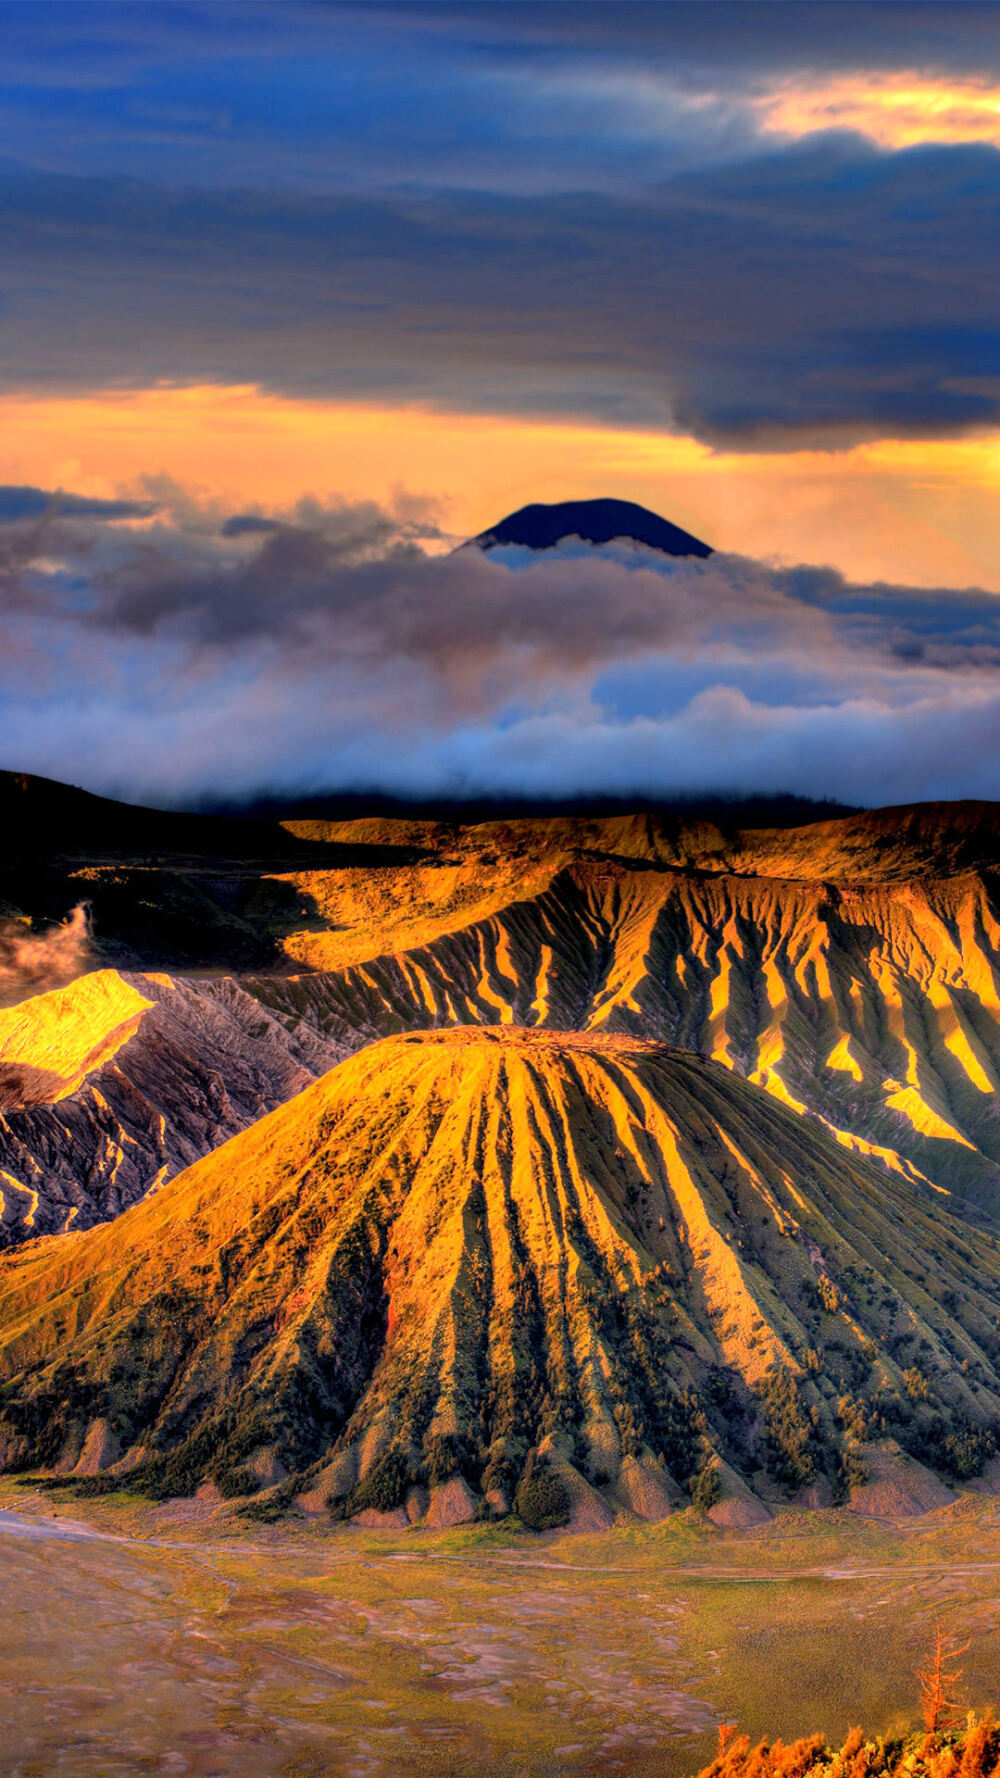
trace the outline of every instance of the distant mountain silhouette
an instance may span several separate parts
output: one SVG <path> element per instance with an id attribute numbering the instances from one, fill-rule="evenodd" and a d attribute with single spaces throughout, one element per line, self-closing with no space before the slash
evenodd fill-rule
<path id="1" fill-rule="evenodd" d="M 508 544 L 544 551 L 573 536 L 597 546 L 624 539 L 672 556 L 706 558 L 713 553 L 711 547 L 674 524 L 636 503 L 608 498 L 548 504 L 533 503 L 523 507 L 470 541 L 485 550 Z"/>

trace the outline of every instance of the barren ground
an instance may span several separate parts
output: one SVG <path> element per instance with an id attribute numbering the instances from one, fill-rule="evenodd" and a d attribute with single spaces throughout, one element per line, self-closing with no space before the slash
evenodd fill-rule
<path id="1" fill-rule="evenodd" d="M 408 1774 L 504 1773 L 519 1778 L 614 1772 L 675 1778 L 701 1764 L 720 1720 L 736 1720 L 751 1733 L 792 1735 L 819 1727 L 839 1736 L 856 1719 L 873 1731 L 913 1720 L 916 1690 L 912 1674 L 938 1618 L 969 1641 L 968 1703 L 997 1702 L 1000 1647 L 1000 1517 L 995 1500 L 975 1495 L 917 1521 L 875 1525 L 844 1514 L 787 1512 L 752 1533 L 721 1533 L 680 1515 L 661 1527 L 616 1529 L 588 1539 L 472 1527 L 449 1533 L 367 1533 L 295 1523 L 251 1526 L 196 1501 L 153 1506 L 123 1497 L 71 1505 L 0 1483 L 0 1596 L 3 1602 L 4 1778 L 129 1778 L 142 1771 L 224 1778 L 408 1778 Z"/>

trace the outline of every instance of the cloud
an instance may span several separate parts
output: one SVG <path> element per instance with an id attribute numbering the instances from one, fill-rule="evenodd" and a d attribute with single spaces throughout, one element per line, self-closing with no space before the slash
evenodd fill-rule
<path id="1" fill-rule="evenodd" d="M 250 33 L 232 8 L 54 2 L 44 7 L 0 6 L 6 27 L 0 130 L 22 158 L 0 162 L 4 273 L 0 388 L 80 390 L 197 382 L 253 384 L 295 396 L 435 405 L 464 411 L 556 415 L 692 434 L 735 449 L 838 445 L 873 437 L 955 436 L 1000 423 L 1000 353 L 995 314 L 1000 153 L 987 143 L 961 145 L 963 105 L 988 121 L 1000 83 L 1000 40 L 991 6 L 784 4 L 565 4 L 255 5 Z M 871 140 L 903 97 L 907 150 L 890 153 Z M 957 140 L 929 144 L 951 117 Z"/>
<path id="2" fill-rule="evenodd" d="M 119 499 L 102 499 L 27 486 L 0 485 L 0 524 L 12 523 L 23 519 L 50 516 L 97 519 L 111 522 L 126 519 L 150 518 L 157 509 L 154 502 Z"/>
<path id="3" fill-rule="evenodd" d="M 26 921 L 10 918 L 0 919 L 0 1008 L 15 1005 L 27 998 L 65 985 L 96 966 L 91 944 L 87 906 L 81 903 L 72 912 L 64 923 L 39 931 L 32 930 Z"/>
<path id="4" fill-rule="evenodd" d="M 145 386 L 158 381 L 249 383 L 303 397 L 421 402 L 470 411 L 591 417 L 605 423 L 679 430 L 734 449 L 845 445 L 862 438 L 950 435 L 1000 424 L 1000 344 L 993 296 L 1000 273 L 1000 246 L 993 221 L 1000 198 L 1000 151 L 988 146 L 927 147 L 886 154 L 857 138 L 825 136 L 723 166 L 691 170 L 630 196 L 594 193 L 269 196 L 262 192 L 169 194 L 135 183 L 9 173 L 0 194 L 5 265 L 0 387 L 40 389 Z"/>
<path id="5" fill-rule="evenodd" d="M 795 792 L 859 802 L 1000 793 L 1000 596 L 986 592 L 852 583 L 828 567 L 779 568 L 722 552 L 702 562 L 613 547 L 599 551 L 426 554 L 441 541 L 431 512 L 403 498 L 396 508 L 301 501 L 292 512 L 255 514 L 264 527 L 228 535 L 214 511 L 176 497 L 172 508 L 138 530 L 58 518 L 5 528 L 10 560 L 0 560 L 0 681 L 6 766 L 79 782 L 109 793 L 171 803 L 272 792 L 356 788 L 414 794 Z"/>
<path id="6" fill-rule="evenodd" d="M 252 514 L 241 514 L 230 517 L 222 526 L 221 533 L 224 537 L 229 538 L 248 535 L 272 533 L 281 529 L 279 521 Z"/>

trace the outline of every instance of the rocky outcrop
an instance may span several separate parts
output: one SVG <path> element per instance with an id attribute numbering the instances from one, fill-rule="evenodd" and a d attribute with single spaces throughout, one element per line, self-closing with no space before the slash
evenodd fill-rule
<path id="1" fill-rule="evenodd" d="M 344 1055 L 345 1045 L 307 1025 L 300 1028 L 278 1019 L 229 977 L 191 982 L 105 970 L 0 1014 L 0 1244 L 89 1226 L 116 1215 L 302 1089 Z"/>
<path id="2" fill-rule="evenodd" d="M 729 1464 L 721 1461 L 717 1467 L 719 1497 L 708 1510 L 708 1517 L 719 1529 L 740 1530 L 750 1529 L 770 1520 L 770 1511 Z"/>
<path id="3" fill-rule="evenodd" d="M 852 1487 L 849 1502 L 850 1510 L 867 1517 L 890 1520 L 920 1516 L 953 1503 L 956 1497 L 953 1491 L 925 1466 L 906 1454 L 893 1439 L 861 1446 L 859 1454 L 869 1479 Z"/>
<path id="4" fill-rule="evenodd" d="M 456 1475 L 431 1489 L 425 1520 L 426 1526 L 431 1529 L 442 1529 L 473 1521 L 477 1515 L 477 1497 L 462 1476 Z"/>

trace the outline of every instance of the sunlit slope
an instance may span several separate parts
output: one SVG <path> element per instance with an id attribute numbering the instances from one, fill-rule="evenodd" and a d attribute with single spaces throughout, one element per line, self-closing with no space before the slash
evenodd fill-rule
<path id="1" fill-rule="evenodd" d="M 1000 1416 L 1000 1243 L 955 1222 L 937 1198 L 846 1154 L 828 1135 L 716 1063 L 627 1037 L 499 1028 L 397 1037 L 367 1048 L 109 1225 L 21 1248 L 0 1258 L 0 1444 L 6 1465 L 73 1464 L 85 1449 L 109 1464 L 120 1449 L 149 1486 L 182 1490 L 211 1475 L 231 1487 L 265 1451 L 294 1470 L 336 1455 L 323 1484 L 350 1509 L 396 1504 L 412 1485 L 462 1475 L 464 1485 L 502 1505 L 540 1441 L 600 1488 L 684 1485 L 717 1454 L 748 1479 L 765 1470 L 791 1488 L 824 1475 L 837 1485 L 853 1440 L 890 1434 L 932 1463 L 966 1472 L 993 1449 L 988 1427 Z"/>
<path id="2" fill-rule="evenodd" d="M 342 1034 L 348 1028 L 370 1038 L 394 1029 L 480 1022 L 631 1032 L 699 1050 L 763 1085 L 774 1095 L 823 1117 L 844 1143 L 885 1149 L 887 1163 L 1000 1211 L 1000 1127 L 996 1091 L 1000 1070 L 1000 924 L 992 881 L 976 874 L 894 883 L 843 884 L 658 870 L 610 862 L 577 864 L 560 872 L 547 889 L 425 945 L 323 975 L 253 982 L 253 990 L 284 1017 Z"/>
<path id="3" fill-rule="evenodd" d="M 0 1008 L 0 1108 L 50 1101 L 69 1095 L 87 1075 L 112 1056 L 134 1034 L 153 1002 L 130 980 L 113 970 L 102 970 L 85 975 L 70 985 L 41 994 L 10 1008 Z"/>
<path id="4" fill-rule="evenodd" d="M 114 1212 L 303 1084 L 270 1054 L 275 1042 L 313 1075 L 338 1056 L 395 1030 L 496 1022 L 638 1033 L 702 1051 L 824 1119 L 842 1142 L 881 1152 L 885 1163 L 1000 1213 L 998 886 L 1000 826 L 996 804 L 927 804 L 787 827 L 753 828 L 690 811 L 469 821 L 372 817 L 357 821 L 203 822 L 105 804 L 50 784 L 0 776 L 0 799 L 16 835 L 29 830 L 28 813 L 47 813 L 60 863 L 25 863 L 18 845 L 11 852 L 9 895 L 27 912 L 63 916 L 76 897 L 92 898 L 98 954 L 177 958 L 200 975 L 187 986 L 199 1000 L 239 1000 L 230 982 L 203 977 L 222 958 L 267 972 L 243 982 L 267 1013 L 243 1017 L 213 1063 L 214 1036 L 177 1040 L 195 1065 L 188 1085 L 174 1091 L 169 1045 L 135 1083 L 130 1018 L 150 1031 L 148 976 L 95 971 L 92 1004 L 78 982 L 56 1032 L 48 995 L 17 1009 L 18 1043 L 5 1041 L 7 1124 L 0 1129 L 0 1240 Z M 199 1140 L 172 1145 L 164 1175 L 157 1119 L 183 1126 L 187 1098 Z M 102 1005 L 100 983 L 131 981 L 139 1001 Z M 99 1104 L 90 1093 L 105 1042 L 111 1087 Z M 121 1073 L 139 1087 L 141 1102 L 122 1098 Z M 212 1114 L 226 1096 L 239 1113 Z M 28 1116 L 38 1099 L 61 1105 Z M 275 1085 L 254 1090 L 245 1071 Z M 150 851 L 162 824 L 163 852 Z"/>
<path id="5" fill-rule="evenodd" d="M 297 1092 L 345 1053 L 345 1046 L 305 1028 L 293 1034 L 231 979 L 181 982 L 162 975 L 127 975 L 104 969 L 0 1012 L 0 1244 L 91 1224 L 115 1214 Z"/>
<path id="6" fill-rule="evenodd" d="M 814 880 L 885 882 L 927 874 L 946 876 L 1000 868 L 1000 804 L 979 801 L 904 805 L 789 826 L 750 826 L 740 821 L 740 804 L 734 804 L 731 820 L 683 810 L 596 815 L 583 814 L 521 817 L 472 822 L 374 816 L 346 820 L 286 819 L 281 826 L 294 839 L 313 845 L 369 845 L 387 849 L 414 847 L 425 857 L 472 863 L 516 858 L 526 863 L 593 856 L 686 869 Z"/>

